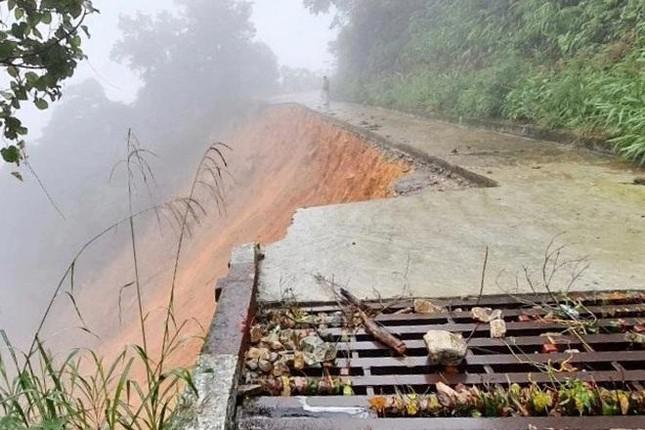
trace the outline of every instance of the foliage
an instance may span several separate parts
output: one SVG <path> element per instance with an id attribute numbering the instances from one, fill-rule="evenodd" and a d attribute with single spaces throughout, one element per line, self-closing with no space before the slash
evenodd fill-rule
<path id="1" fill-rule="evenodd" d="M 645 3 L 639 0 L 466 0 L 457 6 L 450 0 L 414 0 L 403 2 L 388 0 L 305 0 L 305 5 L 318 14 L 335 5 L 338 15 L 337 23 L 343 26 L 335 45 L 339 66 L 340 89 L 349 99 L 410 110 L 430 112 L 434 111 L 479 118 L 501 118 L 535 123 L 548 128 L 564 128 L 609 139 L 624 157 L 645 163 L 645 34 Z"/>
<path id="2" fill-rule="evenodd" d="M 81 46 L 82 42 L 81 31 L 89 37 L 88 29 L 83 23 L 86 16 L 97 11 L 90 0 L 8 0 L 0 3 L 0 11 L 2 15 L 0 22 L 0 64 L 7 76 L 9 87 L 0 92 L 0 123 L 4 137 L 13 143 L 0 149 L 0 154 L 4 162 L 18 165 L 25 158 L 23 137 L 28 131 L 17 116 L 22 103 L 31 100 L 38 109 L 47 109 L 50 103 L 61 98 L 61 83 L 73 74 L 78 62 L 85 58 Z"/>
<path id="3" fill-rule="evenodd" d="M 176 15 L 165 13 L 153 18 L 140 14 L 133 17 L 122 17 L 120 24 L 122 37 L 115 45 L 112 52 L 114 59 L 123 62 L 139 73 L 145 84 L 139 93 L 135 108 L 146 121 L 162 125 L 164 130 L 187 119 L 207 118 L 209 124 L 222 117 L 223 113 L 231 111 L 232 106 L 240 100 L 251 98 L 273 89 L 278 79 L 277 59 L 266 45 L 254 40 L 255 30 L 250 20 L 252 10 L 250 2 L 233 0 L 212 1 L 208 0 L 176 0 L 180 13 Z"/>
<path id="4" fill-rule="evenodd" d="M 140 146 L 133 132 L 128 132 L 127 155 L 121 164 L 126 165 L 129 213 L 127 217 L 109 226 L 82 246 L 59 281 L 33 338 L 32 345 L 26 353 L 18 353 L 3 330 L 0 330 L 0 424 L 5 428 L 20 430 L 24 429 L 61 430 L 109 429 L 156 430 L 171 428 L 182 391 L 187 390 L 195 396 L 199 395 L 188 369 L 169 365 L 174 355 L 189 338 L 183 337 L 188 321 L 177 321 L 175 314 L 175 283 L 184 239 L 206 213 L 205 205 L 198 199 L 200 193 L 209 192 L 219 208 L 222 204 L 222 172 L 227 166 L 221 150 L 227 146 L 220 144 L 211 145 L 206 150 L 196 171 L 189 194 L 138 212 L 133 211 L 134 190 L 139 181 L 146 189 L 154 178 L 145 155 L 150 152 Z M 88 248 L 105 235 L 121 226 L 129 226 L 134 281 L 130 283 L 135 289 L 138 307 L 137 317 L 140 327 L 141 343 L 124 348 L 113 360 L 108 360 L 92 350 L 74 350 L 61 361 L 48 351 L 41 339 L 45 323 L 57 298 L 64 292 L 71 302 L 84 331 L 90 333 L 74 296 L 74 274 L 80 258 Z M 148 314 L 144 307 L 139 274 L 135 221 L 147 212 L 163 213 L 169 212 L 169 220 L 179 229 L 173 278 L 170 286 L 161 343 L 156 347 L 150 344 L 146 322 Z"/>
<path id="5" fill-rule="evenodd" d="M 394 396 L 373 396 L 368 401 L 371 409 L 381 416 L 394 417 L 398 416 L 489 417 L 530 416 L 588 416 L 641 415 L 645 409 L 645 392 L 625 389 L 609 389 L 573 378 L 570 378 L 544 385 L 535 383 L 523 387 L 514 383 L 506 387 L 484 387 L 457 385 L 454 389 L 442 383 L 437 383 L 434 392 L 427 394 L 418 394 L 411 389 L 406 392 L 398 390 Z"/>

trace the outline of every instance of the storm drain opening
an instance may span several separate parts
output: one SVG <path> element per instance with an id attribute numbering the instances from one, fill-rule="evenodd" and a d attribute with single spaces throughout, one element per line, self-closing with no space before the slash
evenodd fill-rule
<path id="1" fill-rule="evenodd" d="M 645 293 L 605 292 L 509 296 L 505 295 L 446 299 L 407 299 L 389 303 L 364 302 L 374 322 L 405 344 L 405 354 L 398 354 L 380 341 L 360 321 L 359 314 L 337 302 L 261 304 L 249 328 L 248 344 L 242 354 L 244 368 L 239 382 L 237 416 L 239 428 L 348 428 L 479 428 L 642 428 L 645 417 Z M 430 361 L 427 334 L 447 332 L 463 340 L 467 347 L 462 358 L 449 357 L 447 362 Z M 491 333 L 494 318 L 504 327 L 503 333 Z"/>

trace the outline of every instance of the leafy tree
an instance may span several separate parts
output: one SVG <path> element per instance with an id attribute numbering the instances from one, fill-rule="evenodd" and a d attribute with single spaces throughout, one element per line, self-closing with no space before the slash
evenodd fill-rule
<path id="1" fill-rule="evenodd" d="M 550 128 L 566 128 L 578 133 L 606 138 L 623 157 L 645 164 L 645 108 L 645 2 L 640 0 L 465 0 L 302 0 L 313 13 L 327 12 L 334 6 L 340 31 L 334 47 L 338 62 L 337 88 L 345 98 L 419 112 L 439 112 L 474 118 L 500 118 L 533 123 Z"/>
<path id="2" fill-rule="evenodd" d="M 11 143 L 0 149 L 0 154 L 5 162 L 17 165 L 25 158 L 23 137 L 28 131 L 19 118 L 18 113 L 22 103 L 31 100 L 38 109 L 47 109 L 50 103 L 61 98 L 61 82 L 72 75 L 79 61 L 85 58 L 81 48 L 82 40 L 80 32 L 84 32 L 89 37 L 88 29 L 83 23 L 86 16 L 97 11 L 93 6 L 91 0 L 0 0 L 0 64 L 8 81 L 8 87 L 0 92 L 0 126 L 4 135 Z"/>
<path id="3" fill-rule="evenodd" d="M 210 123 L 240 100 L 254 97 L 272 89 L 276 84 L 278 76 L 277 62 L 275 56 L 265 44 L 253 40 L 255 31 L 250 19 L 252 10 L 250 2 L 229 0 L 175 0 L 180 9 L 179 15 L 161 14 L 154 19 L 140 14 L 134 17 L 124 17 L 121 22 L 122 38 L 115 46 L 113 52 L 114 59 L 125 63 L 138 72 L 145 83 L 138 96 L 136 110 L 144 115 L 148 112 L 147 121 L 162 123 L 166 128 L 207 115 Z"/>

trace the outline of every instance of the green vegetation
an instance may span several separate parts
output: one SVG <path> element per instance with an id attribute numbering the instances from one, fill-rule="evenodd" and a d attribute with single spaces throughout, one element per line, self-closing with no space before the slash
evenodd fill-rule
<path id="1" fill-rule="evenodd" d="M 186 341 L 195 340 L 185 334 L 189 322 L 176 320 L 175 296 L 176 282 L 184 241 L 202 217 L 207 216 L 205 200 L 199 197 L 208 194 L 221 210 L 222 178 L 219 174 L 227 168 L 222 151 L 228 148 L 223 144 L 210 145 L 201 158 L 188 195 L 170 200 L 137 212 L 133 211 L 136 186 L 147 188 L 154 177 L 145 156 L 151 152 L 139 146 L 134 134 L 128 132 L 127 158 L 116 166 L 124 165 L 127 174 L 128 216 L 106 228 L 83 245 L 69 265 L 58 283 L 27 352 L 22 354 L 13 346 L 4 330 L 0 330 L 0 429 L 19 430 L 27 429 L 58 430 L 115 429 L 158 430 L 171 428 L 183 404 L 181 395 L 186 389 L 193 397 L 198 395 L 189 369 L 172 365 Z M 132 268 L 135 279 L 120 289 L 119 296 L 127 288 L 135 289 L 140 340 L 136 345 L 126 347 L 109 359 L 92 350 L 74 350 L 61 360 L 47 350 L 42 339 L 45 323 L 58 297 L 68 297 L 84 332 L 94 334 L 86 324 L 75 297 L 75 272 L 85 251 L 96 242 L 120 227 L 129 229 Z M 140 263 L 137 257 L 137 225 L 143 215 L 166 213 L 172 226 L 177 228 L 178 234 L 173 272 L 163 316 L 162 336 L 158 345 L 152 342 L 147 321 L 150 311 L 145 309 L 140 278 Z"/>
<path id="2" fill-rule="evenodd" d="M 83 23 L 86 16 L 97 11 L 90 0 L 8 0 L 0 2 L 0 64 L 4 78 L 8 79 L 9 88 L 0 91 L 0 126 L 6 139 L 12 143 L 0 148 L 0 154 L 4 162 L 18 165 L 25 158 L 23 137 L 28 131 L 16 114 L 22 103 L 31 100 L 38 109 L 47 109 L 50 101 L 57 101 L 61 96 L 61 82 L 73 75 L 78 62 L 85 58 L 81 46 L 82 42 L 81 31 L 89 37 L 88 29 Z M 20 174 L 16 171 L 14 175 L 20 178 Z"/>
<path id="3" fill-rule="evenodd" d="M 645 162 L 645 2 L 638 0 L 471 0 L 459 2 L 448 0 L 412 0 L 401 2 L 394 0 L 304 0 L 314 13 L 325 10 L 333 3 L 338 9 L 337 23 L 343 26 L 335 47 L 338 57 L 341 95 L 353 100 L 420 112 L 439 112 L 474 118 L 507 119 L 531 123 L 548 128 L 566 128 L 583 135 L 607 138 L 623 156 L 641 164 Z"/>

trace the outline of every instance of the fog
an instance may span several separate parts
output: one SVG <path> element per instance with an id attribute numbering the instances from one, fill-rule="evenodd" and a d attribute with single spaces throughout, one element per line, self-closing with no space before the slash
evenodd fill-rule
<path id="1" fill-rule="evenodd" d="M 0 250 L 0 328 L 6 329 L 12 337 L 24 341 L 32 334 L 61 276 L 77 250 L 93 235 L 128 213 L 125 175 L 117 169 L 110 180 L 112 169 L 125 156 L 128 128 L 134 130 L 140 144 L 155 152 L 151 166 L 155 173 L 156 185 L 150 195 L 138 190 L 137 209 L 168 199 L 189 182 L 194 166 L 208 142 L 221 137 L 253 104 L 284 91 L 316 85 L 318 77 L 333 70 L 334 64 L 327 45 L 336 35 L 330 28 L 332 14 L 312 15 L 296 0 L 258 0 L 247 7 L 244 2 L 205 0 L 95 0 L 95 6 L 102 12 L 87 19 L 92 37 L 82 45 L 89 59 L 80 63 L 74 76 L 65 83 L 62 100 L 53 104 L 47 112 L 25 107 L 19 112 L 30 130 L 27 149 L 30 165 L 21 167 L 24 183 L 10 175 L 7 166 L 0 167 L 2 246 Z M 76 273 L 78 288 L 91 289 L 99 280 L 96 271 L 118 255 L 122 245 L 108 243 L 79 262 Z M 291 77 L 305 73 L 307 81 L 287 82 Z"/>

